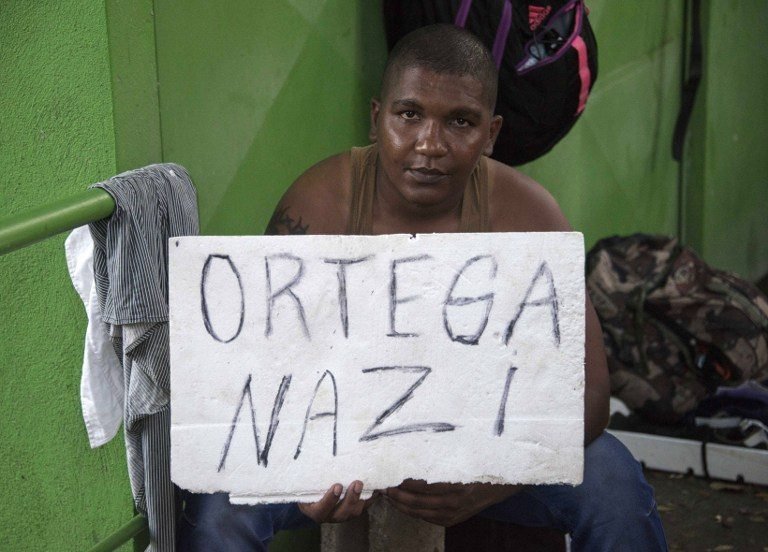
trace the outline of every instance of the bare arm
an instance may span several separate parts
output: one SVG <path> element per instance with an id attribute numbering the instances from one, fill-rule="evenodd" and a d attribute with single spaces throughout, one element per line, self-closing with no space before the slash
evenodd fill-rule
<path id="1" fill-rule="evenodd" d="M 305 223 L 301 215 L 295 215 L 294 211 L 298 210 L 282 204 L 282 201 L 276 208 L 265 230 L 265 235 L 303 235 L 308 233 L 309 225 Z"/>
<path id="2" fill-rule="evenodd" d="M 316 164 L 299 177 L 289 188 L 278 203 L 265 231 L 267 235 L 339 234 L 345 233 L 348 214 L 350 169 L 348 154 L 341 154 L 329 158 Z"/>

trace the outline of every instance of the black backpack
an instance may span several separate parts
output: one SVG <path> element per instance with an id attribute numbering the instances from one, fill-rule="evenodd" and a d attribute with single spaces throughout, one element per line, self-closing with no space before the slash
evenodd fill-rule
<path id="1" fill-rule="evenodd" d="M 419 27 L 435 23 L 454 23 L 475 33 L 493 53 L 499 67 L 499 88 L 496 112 L 505 119 L 494 149 L 493 158 L 510 165 L 519 165 L 533 160 L 548 152 L 570 129 L 583 111 L 590 91 L 597 77 L 597 47 L 583 0 L 541 0 L 535 1 L 485 0 L 383 0 L 386 35 L 390 50 L 400 38 Z"/>

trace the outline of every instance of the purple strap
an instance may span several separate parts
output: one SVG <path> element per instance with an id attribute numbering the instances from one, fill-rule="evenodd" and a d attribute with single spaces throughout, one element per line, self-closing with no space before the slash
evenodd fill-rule
<path id="1" fill-rule="evenodd" d="M 459 27 L 464 28 L 467 20 L 468 14 L 472 4 L 472 0 L 462 0 L 461 4 L 455 18 L 454 24 Z"/>
<path id="2" fill-rule="evenodd" d="M 499 68 L 503 57 L 508 35 L 512 24 L 512 6 L 509 0 L 505 0 L 501 19 L 494 42 L 492 53 L 497 68 Z"/>
<path id="3" fill-rule="evenodd" d="M 495 38 L 492 53 L 497 68 L 500 67 L 512 21 L 512 6 L 509 0 L 505 0 L 499 26 Z M 454 24 L 459 27 L 464 28 L 473 0 L 462 0 L 455 18 Z"/>

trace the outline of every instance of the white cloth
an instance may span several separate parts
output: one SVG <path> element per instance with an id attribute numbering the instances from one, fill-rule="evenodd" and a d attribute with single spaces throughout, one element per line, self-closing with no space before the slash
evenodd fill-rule
<path id="1" fill-rule="evenodd" d="M 123 370 L 109 337 L 107 327 L 101 320 L 101 313 L 94 283 L 92 258 L 93 254 L 93 243 L 87 224 L 72 231 L 64 243 L 69 274 L 74 287 L 82 299 L 88 318 L 84 349 L 80 392 L 82 411 L 90 445 L 93 448 L 106 444 L 117 434 L 123 418 L 124 389 L 123 382 Z"/>

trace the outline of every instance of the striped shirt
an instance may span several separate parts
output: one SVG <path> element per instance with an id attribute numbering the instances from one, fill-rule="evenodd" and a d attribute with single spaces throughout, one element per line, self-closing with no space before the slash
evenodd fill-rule
<path id="1" fill-rule="evenodd" d="M 174 164 L 159 164 L 124 173 L 92 186 L 106 190 L 115 199 L 116 209 L 112 216 L 89 225 L 94 243 L 93 262 L 95 283 L 103 321 L 109 328 L 109 334 L 123 369 L 125 394 L 124 407 L 124 429 L 129 476 L 136 508 L 148 518 L 151 551 L 173 551 L 175 547 L 175 504 L 174 487 L 170 479 L 170 450 L 168 290 L 168 238 L 198 234 L 198 222 L 196 193 L 186 169 Z"/>

